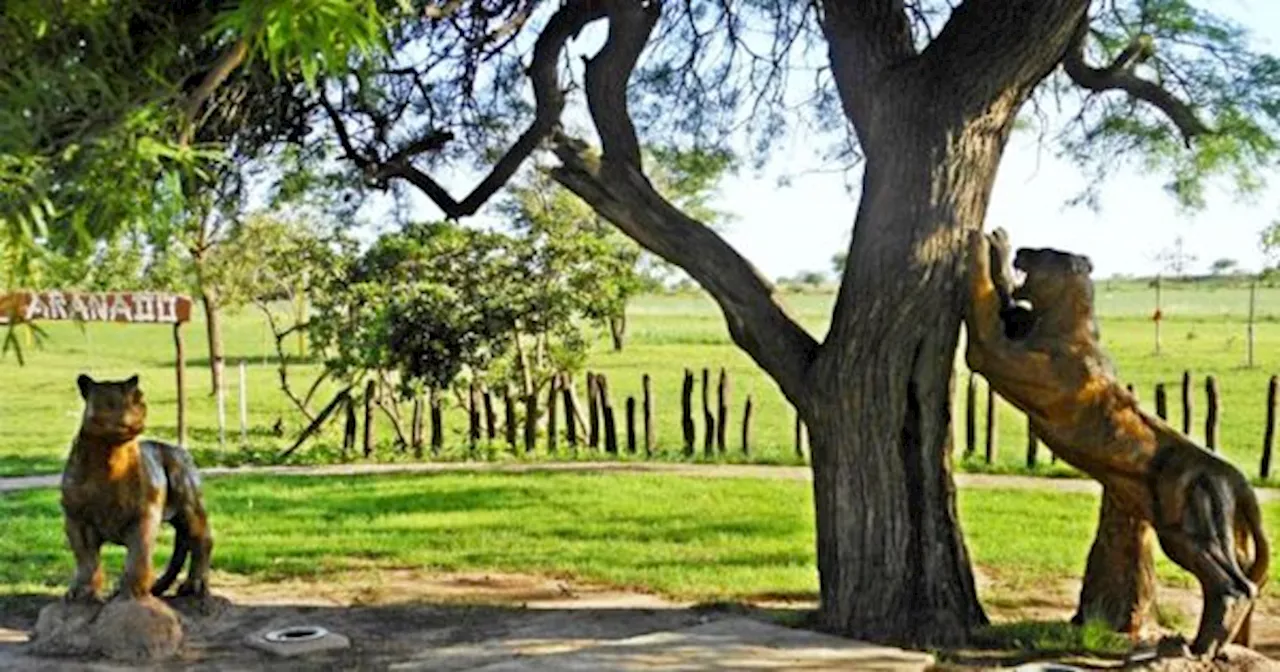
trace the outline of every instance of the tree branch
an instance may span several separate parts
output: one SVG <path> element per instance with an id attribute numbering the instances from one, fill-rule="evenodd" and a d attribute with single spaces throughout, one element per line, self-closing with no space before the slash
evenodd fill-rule
<path id="1" fill-rule="evenodd" d="M 564 93 L 559 87 L 556 61 L 566 42 L 577 35 L 585 25 L 605 16 L 600 0 L 578 0 L 564 5 L 553 15 L 536 42 L 528 74 L 533 85 L 535 98 L 535 115 L 527 129 L 497 162 L 487 176 L 461 201 L 455 200 L 446 189 L 426 173 L 411 165 L 412 156 L 405 156 L 381 166 L 377 173 L 380 177 L 394 177 L 404 179 L 420 189 L 452 220 L 472 215 L 508 182 L 523 162 L 557 126 L 565 103 Z"/>
<path id="2" fill-rule="evenodd" d="M 248 54 L 248 43 L 241 37 L 225 52 L 220 56 L 193 91 L 188 94 L 182 109 L 184 124 L 180 142 L 184 145 L 189 144 L 197 127 L 196 119 L 200 109 L 215 91 L 246 58 Z"/>
<path id="3" fill-rule="evenodd" d="M 339 142 L 347 158 L 354 163 L 356 167 L 367 174 L 371 173 L 371 167 L 375 163 L 374 159 L 362 153 L 356 149 L 351 137 L 341 116 L 328 100 L 326 95 L 321 93 L 319 101 L 329 117 Z"/>
<path id="4" fill-rule="evenodd" d="M 1079 23 L 1063 60 L 1063 68 L 1072 81 L 1083 88 L 1095 92 L 1119 90 L 1156 107 L 1176 126 L 1183 137 L 1185 147 L 1190 148 L 1193 137 L 1212 133 L 1211 129 L 1200 120 L 1193 108 L 1159 85 L 1138 76 L 1131 69 L 1135 62 L 1140 62 L 1151 55 L 1150 37 L 1143 35 L 1136 36 L 1113 62 L 1102 68 L 1093 68 L 1085 62 L 1085 43 L 1088 33 L 1088 18 L 1084 16 Z"/>
<path id="5" fill-rule="evenodd" d="M 984 109 L 1011 91 L 1024 96 L 1057 67 L 1079 21 L 1086 15 L 1090 0 L 966 0 L 956 7 L 938 37 L 929 44 L 922 55 L 922 65 L 930 80 L 931 87 L 959 97 L 969 113 Z M 955 82 L 967 82 L 964 90 L 955 90 Z"/>
<path id="6" fill-rule="evenodd" d="M 891 78 L 886 76 L 892 67 L 916 56 L 909 20 L 902 0 L 822 0 L 822 28 L 828 43 L 832 71 L 846 116 L 852 121 L 860 137 L 866 137 L 871 133 L 871 107 Z"/>
<path id="7" fill-rule="evenodd" d="M 604 48 L 587 63 L 586 86 L 590 111 L 605 150 L 597 159 L 585 142 L 558 132 L 553 136 L 553 149 L 563 164 L 552 170 L 552 176 L 648 250 L 688 271 L 719 303 L 734 341 L 771 375 L 790 399 L 797 402 L 805 396 L 807 369 L 817 349 L 817 342 L 787 314 L 778 300 L 774 287 L 709 227 L 687 216 L 661 196 L 641 171 L 639 146 L 627 107 L 625 86 L 661 12 L 660 0 L 652 0 L 645 6 L 629 0 L 605 0 L 609 18 L 609 34 Z M 554 80 L 540 86 L 555 86 Z"/>

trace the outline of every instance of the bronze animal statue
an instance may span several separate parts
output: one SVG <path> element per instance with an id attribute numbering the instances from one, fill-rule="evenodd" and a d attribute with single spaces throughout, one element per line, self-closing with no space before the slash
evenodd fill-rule
<path id="1" fill-rule="evenodd" d="M 1002 229 L 991 234 L 974 232 L 969 242 L 968 302 L 965 320 L 968 341 L 966 359 L 970 369 L 983 375 L 1000 395 L 1027 414 L 1037 436 L 1062 459 L 1100 481 L 1126 514 L 1151 522 L 1164 553 L 1200 581 L 1204 602 L 1200 623 L 1190 649 L 1197 656 L 1214 657 L 1232 639 L 1247 645 L 1253 604 L 1267 576 L 1269 548 L 1255 494 L 1239 470 L 1142 409 L 1115 377 L 1112 365 L 1100 347 L 1093 309 L 1092 265 L 1087 258 L 1050 249 L 1019 249 L 1012 265 L 1026 275 L 1021 285 L 1014 287 L 1009 267 L 1010 245 Z"/>
<path id="2" fill-rule="evenodd" d="M 200 478 L 190 454 L 179 446 L 139 438 L 144 429 L 147 409 L 136 375 L 124 381 L 96 381 L 84 374 L 76 380 L 85 405 L 80 429 L 74 441 L 62 476 L 61 499 L 67 538 L 78 566 L 66 598 L 73 600 L 101 600 L 103 577 L 99 550 L 106 541 L 126 546 L 127 555 L 117 594 L 126 598 L 141 598 L 149 594 L 162 595 L 176 579 L 189 555 L 191 560 L 187 578 L 179 588 L 178 595 L 206 596 L 213 540 L 202 498 Z M 153 584 L 152 553 L 161 521 L 169 521 L 175 529 L 175 549 L 164 574 Z"/>

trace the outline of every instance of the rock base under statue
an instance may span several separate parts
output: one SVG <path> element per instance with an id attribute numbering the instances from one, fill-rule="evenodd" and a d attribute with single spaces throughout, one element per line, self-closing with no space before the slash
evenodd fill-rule
<path id="1" fill-rule="evenodd" d="M 149 596 L 139 600 L 113 600 L 104 604 L 58 601 L 43 608 L 39 614 L 29 651 L 33 655 L 50 656 L 102 657 L 125 662 L 147 662 L 167 660 L 179 652 L 183 639 L 183 630 L 179 617 L 167 604 Z"/>

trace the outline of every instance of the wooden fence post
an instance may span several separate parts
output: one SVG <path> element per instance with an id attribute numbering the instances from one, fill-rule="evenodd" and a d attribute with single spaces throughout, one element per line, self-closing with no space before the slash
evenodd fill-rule
<path id="1" fill-rule="evenodd" d="M 714 454 L 714 443 L 716 431 L 716 421 L 711 409 L 710 376 L 709 369 L 704 367 L 702 371 L 702 402 L 704 421 L 704 455 L 711 458 Z"/>
<path id="2" fill-rule="evenodd" d="M 1215 451 L 1218 444 L 1218 423 L 1220 411 L 1220 398 L 1216 378 L 1212 375 L 1207 375 L 1205 381 L 1205 388 L 1207 400 L 1205 423 L 1205 439 L 1206 447 L 1211 451 Z"/>
<path id="3" fill-rule="evenodd" d="M 534 392 L 524 395 L 526 412 L 524 424 L 524 448 L 526 453 L 531 453 L 535 450 L 537 422 L 539 414 L 537 396 Z"/>
<path id="4" fill-rule="evenodd" d="M 364 405 L 363 451 L 366 458 L 371 457 L 374 451 L 375 437 L 375 409 L 377 389 L 374 380 L 368 380 L 363 401 Z"/>
<path id="5" fill-rule="evenodd" d="M 1037 462 L 1038 440 L 1033 427 L 1030 416 L 1027 416 L 1027 442 L 1026 465 L 1027 469 L 1034 469 Z"/>
<path id="6" fill-rule="evenodd" d="M 433 457 L 438 457 L 442 451 L 444 440 L 443 418 L 440 395 L 436 389 L 432 388 L 429 392 L 429 401 L 431 420 L 431 449 Z"/>
<path id="7" fill-rule="evenodd" d="M 967 458 L 975 452 L 977 431 L 976 424 L 976 387 L 975 374 L 971 371 L 968 376 L 965 401 L 965 449 L 964 454 Z"/>
<path id="8" fill-rule="evenodd" d="M 578 445 L 578 439 L 576 415 L 577 411 L 573 393 L 573 380 L 570 374 L 564 373 L 562 379 L 562 399 L 564 406 L 564 414 L 567 440 L 572 452 L 576 453 Z"/>
<path id="9" fill-rule="evenodd" d="M 1155 279 L 1155 311 L 1153 315 L 1155 346 L 1155 353 L 1158 357 L 1161 353 L 1161 333 L 1162 311 L 1162 298 L 1161 294 L 1162 286 L 1162 278 L 1158 274 Z"/>
<path id="10" fill-rule="evenodd" d="M 248 445 L 249 441 L 248 432 L 248 410 L 246 364 L 241 358 L 238 368 L 238 400 L 239 420 L 241 436 L 241 441 L 243 445 Z"/>
<path id="11" fill-rule="evenodd" d="M 226 403 L 225 399 L 224 376 L 219 375 L 218 380 L 218 385 L 215 390 L 216 403 L 217 435 L 219 448 L 224 448 L 226 440 L 226 414 L 225 407 Z"/>
<path id="12" fill-rule="evenodd" d="M 1183 413 L 1182 432 L 1189 437 L 1191 433 L 1193 410 L 1193 397 L 1191 389 L 1192 385 L 1191 376 L 1190 372 L 1184 370 L 1182 378 L 1181 389 Z"/>
<path id="13" fill-rule="evenodd" d="M 642 377 L 643 405 L 642 406 L 642 421 L 644 436 L 645 457 L 651 457 L 654 452 L 656 438 L 654 433 L 653 416 L 653 405 L 650 374 L 645 373 Z"/>
<path id="14" fill-rule="evenodd" d="M 491 442 L 495 440 L 497 436 L 496 429 L 497 420 L 491 391 L 486 385 L 482 391 L 482 395 L 485 420 L 485 426 L 487 439 Z"/>
<path id="15" fill-rule="evenodd" d="M 728 409 L 730 390 L 729 376 L 723 366 L 720 370 L 717 394 L 717 411 L 716 438 L 717 450 L 720 455 L 724 455 L 726 450 L 726 438 L 728 419 Z"/>
<path id="16" fill-rule="evenodd" d="M 684 378 L 682 388 L 682 412 L 683 452 L 686 457 L 692 457 L 695 450 L 696 430 L 693 418 L 693 396 L 694 380 L 692 372 L 686 368 L 684 372 Z"/>
<path id="17" fill-rule="evenodd" d="M 177 444 L 185 447 L 187 442 L 186 414 L 185 353 L 182 329 L 182 322 L 173 324 L 173 334 L 175 349 L 175 370 L 177 401 Z"/>
<path id="18" fill-rule="evenodd" d="M 626 433 L 627 453 L 631 455 L 635 455 L 637 446 L 636 441 L 636 401 L 634 396 L 628 396 L 626 403 Z"/>
<path id="19" fill-rule="evenodd" d="M 510 385 L 503 385 L 503 392 L 504 416 L 505 424 L 504 429 L 506 442 L 513 454 L 517 452 L 517 426 L 518 422 L 517 418 L 516 407 L 511 394 Z"/>
<path id="20" fill-rule="evenodd" d="M 1266 420 L 1260 471 L 1261 478 L 1265 479 L 1269 478 L 1274 441 L 1277 409 L 1277 396 L 1280 385 L 1280 377 L 1273 375 L 1269 380 L 1266 404 Z"/>
<path id="21" fill-rule="evenodd" d="M 588 445 L 593 449 L 599 449 L 600 443 L 600 421 L 599 374 L 588 372 L 587 376 L 588 416 L 589 423 L 588 430 Z"/>
<path id="22" fill-rule="evenodd" d="M 1168 417 L 1167 404 L 1167 395 L 1166 388 L 1164 383 L 1157 383 L 1155 387 L 1155 392 L 1156 414 L 1163 420 L 1167 421 Z"/>
<path id="23" fill-rule="evenodd" d="M 751 432 L 751 426 L 753 411 L 753 400 L 749 393 L 746 398 L 744 409 L 742 425 L 742 452 L 744 456 L 750 455 Z"/>
<path id="24" fill-rule="evenodd" d="M 609 396 L 608 384 L 607 379 L 603 374 L 597 374 L 596 378 L 604 428 L 604 439 L 606 452 L 613 455 L 618 453 L 617 433 L 616 422 L 613 406 Z"/>
<path id="25" fill-rule="evenodd" d="M 1250 285 L 1250 291 L 1246 346 L 1247 352 L 1247 366 L 1252 369 L 1255 365 L 1254 354 L 1255 332 L 1255 317 L 1256 299 L 1257 279 L 1255 278 Z"/>
<path id="26" fill-rule="evenodd" d="M 548 385 L 547 406 L 548 417 L 547 430 L 547 451 L 548 455 L 554 455 L 557 450 L 557 422 L 559 387 L 559 375 L 553 375 Z"/>
<path id="27" fill-rule="evenodd" d="M 480 406 L 478 388 L 475 382 L 470 382 L 468 389 L 469 444 L 469 450 L 474 452 L 477 448 L 481 433 L 481 425 Z"/>
<path id="28" fill-rule="evenodd" d="M 344 457 L 348 457 L 353 452 L 356 440 L 357 426 L 357 420 L 355 412 L 355 403 L 354 398 L 346 398 L 344 406 L 344 422 L 343 445 L 342 450 Z"/>
<path id="29" fill-rule="evenodd" d="M 423 458 L 423 404 L 421 394 L 415 393 L 413 401 L 411 425 L 411 442 L 414 455 L 417 460 Z"/>
<path id="30" fill-rule="evenodd" d="M 985 449 L 985 460 L 987 464 L 992 464 L 996 457 L 998 447 L 997 443 L 998 429 L 998 416 L 996 412 L 996 396 L 992 388 L 988 384 L 987 389 L 987 410 L 986 415 L 987 431 Z"/>

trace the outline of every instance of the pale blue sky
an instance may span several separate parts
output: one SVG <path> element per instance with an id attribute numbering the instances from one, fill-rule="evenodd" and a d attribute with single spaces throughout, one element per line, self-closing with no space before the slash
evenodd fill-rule
<path id="1" fill-rule="evenodd" d="M 1063 205 L 1085 182 L 1077 168 L 1054 158 L 1052 148 L 1040 148 L 1032 133 L 1016 134 L 1003 160 L 988 216 L 988 226 L 1005 226 L 1016 246 L 1052 246 L 1091 256 L 1097 275 L 1154 273 L 1160 269 L 1153 256 L 1182 236 L 1185 250 L 1199 257 L 1192 269 L 1200 271 L 1216 258 L 1233 258 L 1245 269 L 1258 269 L 1263 260 L 1258 243 L 1259 230 L 1280 216 L 1280 173 L 1269 176 L 1270 187 L 1252 203 L 1237 203 L 1225 189 L 1211 190 L 1206 210 L 1190 215 L 1179 213 L 1172 199 L 1161 189 L 1161 179 L 1142 175 L 1136 167 L 1121 170 L 1102 190 L 1100 212 Z M 818 165 L 803 136 L 790 138 L 760 175 L 748 169 L 723 181 L 717 205 L 737 217 L 722 235 L 771 279 L 810 269 L 829 271 L 831 255 L 846 249 L 856 209 L 856 193 L 849 195 L 839 174 L 805 173 Z M 1280 4 L 1272 0 L 1217 0 L 1209 5 L 1253 28 L 1257 48 L 1280 53 Z M 475 175 L 439 176 L 459 199 L 474 184 Z M 439 211 L 417 193 L 412 198 L 414 213 L 424 219 L 440 217 Z M 778 186 L 779 175 L 796 175 L 787 187 Z"/>

